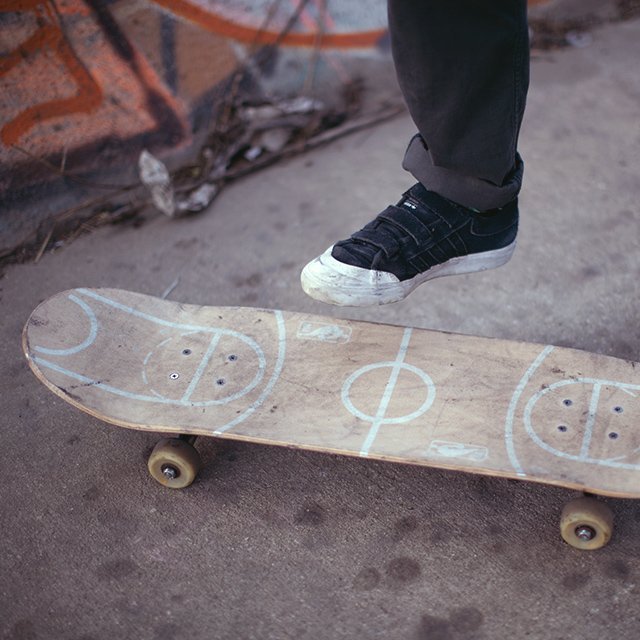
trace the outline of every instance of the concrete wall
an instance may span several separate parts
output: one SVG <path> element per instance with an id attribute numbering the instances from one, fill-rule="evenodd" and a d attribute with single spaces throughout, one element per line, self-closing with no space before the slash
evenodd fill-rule
<path id="1" fill-rule="evenodd" d="M 272 44 L 276 53 L 265 67 L 254 69 L 244 89 L 259 93 L 290 94 L 309 89 L 311 82 L 328 96 L 335 95 L 330 86 L 347 81 L 363 59 L 388 65 L 389 57 L 385 47 L 386 9 L 384 0 L 335 0 L 326 4 L 319 0 L 243 0 L 4 0 L 0 5 L 0 258 L 26 243 L 37 244 L 56 226 L 82 212 L 106 206 L 119 187 L 135 181 L 136 160 L 143 147 L 175 164 L 197 148 L 197 141 L 212 125 L 216 109 L 235 69 L 259 49 Z M 282 32 L 297 15 L 295 22 L 283 37 Z"/>

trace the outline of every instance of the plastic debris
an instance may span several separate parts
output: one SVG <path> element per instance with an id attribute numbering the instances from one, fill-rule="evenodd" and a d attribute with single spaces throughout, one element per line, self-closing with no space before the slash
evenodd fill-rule
<path id="1" fill-rule="evenodd" d="M 282 150 L 286 145 L 290 139 L 292 134 L 292 130 L 284 127 L 277 127 L 279 128 L 270 129 L 263 131 L 258 138 L 259 146 L 272 153 L 276 153 Z"/>
<path id="2" fill-rule="evenodd" d="M 219 191 L 218 187 L 214 184 L 208 183 L 204 183 L 189 194 L 186 198 L 178 200 L 178 210 L 183 213 L 195 213 L 203 210 L 211 203 L 218 193 Z"/>
<path id="3" fill-rule="evenodd" d="M 260 146 L 252 146 L 244 153 L 244 157 L 247 161 L 251 162 L 255 160 L 262 154 L 263 150 Z"/>
<path id="4" fill-rule="evenodd" d="M 565 39 L 568 44 L 574 47 L 579 48 L 585 48 L 589 46 L 593 43 L 593 37 L 591 33 L 585 32 L 574 31 L 570 31 L 565 34 Z"/>
<path id="5" fill-rule="evenodd" d="M 166 165 L 146 150 L 143 150 L 140 155 L 138 163 L 140 181 L 146 186 L 150 193 L 155 207 L 163 213 L 171 217 L 175 215 L 176 209 L 173 186 L 169 172 Z"/>
<path id="6" fill-rule="evenodd" d="M 161 213 L 174 218 L 202 211 L 208 207 L 226 184 L 274 161 L 327 142 L 332 139 L 381 121 L 402 111 L 398 106 L 349 124 L 345 122 L 359 109 L 359 100 L 354 98 L 345 110 L 339 111 L 328 108 L 320 101 L 304 96 L 254 104 L 231 102 L 209 137 L 194 165 L 177 171 L 172 176 L 165 164 L 146 150 L 141 152 L 138 163 L 140 180 L 150 192 L 153 204 Z"/>
<path id="7" fill-rule="evenodd" d="M 206 182 L 191 190 L 185 195 L 176 195 L 171 177 L 166 166 L 148 151 L 143 150 L 139 159 L 139 174 L 142 182 L 150 192 L 154 206 L 161 212 L 170 217 L 178 217 L 186 214 L 199 212 L 206 208 L 213 200 L 219 191 L 218 185 Z"/>

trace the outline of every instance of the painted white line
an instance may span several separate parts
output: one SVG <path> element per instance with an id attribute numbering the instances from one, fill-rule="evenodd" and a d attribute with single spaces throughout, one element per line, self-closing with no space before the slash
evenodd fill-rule
<path id="1" fill-rule="evenodd" d="M 100 380 L 88 377 L 67 369 L 40 357 L 35 357 L 34 362 L 40 366 L 47 368 L 63 375 L 73 380 L 79 381 L 85 386 L 99 387 L 100 389 L 113 394 L 131 399 L 152 402 L 159 402 L 165 404 L 180 404 L 171 400 L 127 392 L 104 383 Z M 68 393 L 68 389 L 61 389 Z"/>
<path id="2" fill-rule="evenodd" d="M 607 467 L 636 470 L 640 469 L 640 464 L 622 462 L 619 460 L 634 454 L 638 449 L 629 450 L 627 455 L 611 458 L 595 458 L 589 455 L 593 434 L 597 419 L 599 399 L 603 387 L 612 387 L 626 392 L 640 391 L 640 385 L 624 383 L 608 380 L 592 378 L 577 378 L 558 381 L 539 391 L 529 399 L 524 409 L 523 418 L 525 430 L 533 442 L 542 449 L 555 457 L 565 460 Z M 559 388 L 572 386 L 583 385 L 593 387 L 586 421 L 584 427 L 585 431 L 579 455 L 568 453 L 552 446 L 543 440 L 535 430 L 532 417 L 533 411 L 536 404 L 541 398 Z"/>
<path id="3" fill-rule="evenodd" d="M 107 305 L 127 313 L 136 317 L 142 318 L 159 325 L 174 328 L 185 331 L 197 331 L 212 332 L 211 327 L 178 323 L 162 319 L 147 313 L 128 306 L 86 289 L 76 289 L 76 292 L 80 293 L 85 296 L 92 298 Z M 228 334 L 236 334 L 229 329 Z"/>
<path id="4" fill-rule="evenodd" d="M 163 347 L 164 345 L 172 340 L 172 338 L 167 338 L 160 343 L 150 351 L 148 353 L 144 359 L 143 362 L 142 378 L 145 385 L 149 385 L 146 369 L 149 361 L 157 349 Z M 161 395 L 154 392 L 159 396 Z"/>
<path id="5" fill-rule="evenodd" d="M 193 376 L 187 389 L 182 399 L 181 403 L 188 403 L 195 389 L 199 383 L 211 359 L 220 340 L 220 334 L 214 334 L 211 339 L 210 343 L 207 350 L 200 361 L 198 368 Z"/>
<path id="6" fill-rule="evenodd" d="M 598 383 L 593 385 L 589 409 L 584 429 L 583 441 L 579 458 L 582 460 L 587 460 L 588 458 L 592 440 L 594 427 L 596 420 L 598 406 L 602 385 Z"/>
<path id="7" fill-rule="evenodd" d="M 265 401 L 270 394 L 281 375 L 284 366 L 286 354 L 286 333 L 284 317 L 281 311 L 274 311 L 278 330 L 278 354 L 273 372 L 267 384 L 258 398 L 245 411 L 230 422 L 218 428 L 214 431 L 214 435 L 219 435 L 233 428 L 245 420 L 257 410 Z"/>
<path id="8" fill-rule="evenodd" d="M 174 290 L 178 285 L 180 281 L 180 276 L 179 276 L 175 278 L 175 279 L 163 293 L 161 296 L 161 299 L 165 300 Z"/>
<path id="9" fill-rule="evenodd" d="M 98 326 L 98 322 L 95 314 L 89 305 L 71 293 L 68 297 L 82 309 L 88 318 L 90 323 L 89 333 L 86 339 L 81 343 L 74 347 L 63 349 L 54 349 L 38 346 L 34 347 L 34 351 L 48 355 L 66 356 L 75 354 L 87 348 L 94 342 L 97 335 Z"/>
<path id="10" fill-rule="evenodd" d="M 423 370 L 404 362 L 412 334 L 412 328 L 406 328 L 403 333 L 400 347 L 395 360 L 375 363 L 366 365 L 355 371 L 345 380 L 341 393 L 342 402 L 347 410 L 357 418 L 365 422 L 370 422 L 371 426 L 359 453 L 363 457 L 368 456 L 382 425 L 409 423 L 424 414 L 434 402 L 436 390 L 432 380 Z M 386 416 L 391 399 L 396 388 L 399 375 L 402 370 L 411 372 L 424 382 L 427 391 L 426 398 L 421 407 L 409 414 L 392 418 Z M 375 370 L 385 368 L 391 369 L 386 386 L 374 416 L 368 415 L 355 406 L 350 396 L 351 389 L 355 381 L 362 376 Z"/>
<path id="11" fill-rule="evenodd" d="M 526 475 L 516 455 L 513 439 L 514 421 L 516 409 L 521 396 L 525 388 L 536 371 L 547 357 L 553 350 L 554 346 L 546 346 L 529 367 L 520 381 L 515 390 L 508 408 L 505 424 L 505 443 L 508 456 L 511 463 L 515 471 L 518 476 L 526 476 Z"/>
<path id="12" fill-rule="evenodd" d="M 264 371 L 260 369 L 252 382 L 239 392 L 225 398 L 200 401 L 178 400 L 159 395 L 157 391 L 151 389 L 152 395 L 148 395 L 126 391 L 109 385 L 98 379 L 88 377 L 70 370 L 57 364 L 40 357 L 35 356 L 33 360 L 37 365 L 57 372 L 71 379 L 80 381 L 85 386 L 95 387 L 105 392 L 132 400 L 146 402 L 188 407 L 204 407 L 219 406 L 231 403 L 250 392 L 260 381 Z"/>
<path id="13" fill-rule="evenodd" d="M 400 366 L 404 361 L 406 354 L 412 331 L 409 327 L 404 332 L 400 348 L 395 360 L 392 364 L 392 370 L 377 412 L 367 437 L 360 452 L 360 456 L 367 456 L 370 449 L 376 437 L 385 415 L 400 372 Z"/>
<path id="14" fill-rule="evenodd" d="M 261 382 L 265 372 L 266 360 L 264 353 L 256 341 L 247 335 L 232 330 L 215 327 L 184 324 L 168 321 L 143 312 L 86 289 L 77 289 L 76 292 L 124 312 L 155 324 L 183 331 L 185 335 L 201 332 L 211 335 L 209 359 L 221 337 L 230 337 L 240 340 L 250 347 L 257 356 L 258 364 L 256 375 L 250 383 L 235 394 L 219 399 L 191 402 L 190 398 L 205 370 L 207 363 L 204 359 L 182 400 L 167 398 L 154 390 L 150 390 L 154 395 L 129 392 L 103 383 L 99 380 L 89 378 L 44 358 L 34 357 L 34 362 L 90 386 L 98 387 L 103 391 L 131 399 L 147 402 L 158 402 L 180 406 L 204 407 L 227 404 L 247 394 Z M 52 349 L 36 346 L 33 351 L 52 356 L 63 357 L 73 355 L 85 349 L 95 342 L 99 326 L 96 314 L 86 302 L 72 294 L 68 297 L 80 306 L 90 320 L 91 326 L 89 335 L 81 344 L 69 349 Z M 170 338 L 164 340 L 145 356 L 142 367 L 146 367 L 154 351 L 174 338 Z M 149 380 L 144 368 L 141 373 L 143 382 L 148 386 Z"/>
<path id="15" fill-rule="evenodd" d="M 356 417 L 366 422 L 374 422 L 377 417 L 366 414 L 355 406 L 350 396 L 350 391 L 354 382 L 363 375 L 377 369 L 386 368 L 392 369 L 396 364 L 395 360 L 387 362 L 382 362 L 364 366 L 353 373 L 349 376 L 343 385 L 342 392 L 342 401 L 346 408 Z M 403 424 L 411 421 L 417 418 L 426 412 L 432 404 L 435 397 L 435 385 L 429 376 L 422 370 L 414 366 L 403 362 L 400 366 L 400 369 L 413 373 L 424 382 L 427 392 L 427 396 L 422 406 L 410 414 L 393 418 L 384 417 L 383 424 Z"/>

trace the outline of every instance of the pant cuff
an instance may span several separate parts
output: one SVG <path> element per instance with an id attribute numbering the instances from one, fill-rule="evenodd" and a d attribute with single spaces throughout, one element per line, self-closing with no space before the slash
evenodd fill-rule
<path id="1" fill-rule="evenodd" d="M 514 169 L 507 175 L 502 185 L 497 185 L 486 180 L 459 173 L 453 170 L 434 165 L 428 150 L 421 136 L 417 134 L 409 143 L 402 165 L 409 172 L 428 189 L 437 193 L 448 199 L 467 207 L 483 211 L 502 207 L 516 197 L 521 189 L 524 165 L 521 157 L 516 152 L 516 160 Z"/>

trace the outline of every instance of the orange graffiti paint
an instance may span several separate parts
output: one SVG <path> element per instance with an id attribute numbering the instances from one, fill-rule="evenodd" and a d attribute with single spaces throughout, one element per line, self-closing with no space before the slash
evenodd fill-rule
<path id="1" fill-rule="evenodd" d="M 315 33 L 292 33 L 282 34 L 278 32 L 245 26 L 221 16 L 212 9 L 205 9 L 187 0 L 154 0 L 155 3 L 163 7 L 173 14 L 195 23 L 204 29 L 245 44 L 258 45 L 280 44 L 285 46 L 304 47 L 312 47 L 319 46 L 324 49 L 332 49 L 373 48 L 386 32 L 385 29 L 346 33 L 331 33 L 323 34 L 320 44 Z"/>
<path id="2" fill-rule="evenodd" d="M 68 98 L 47 101 L 27 108 L 0 129 L 0 139 L 4 145 L 9 146 L 16 144 L 20 138 L 36 124 L 45 120 L 75 113 L 91 113 L 100 107 L 103 97 L 101 89 L 75 54 L 60 28 L 55 22 L 55 16 L 50 5 L 32 0 L 15 0 L 4 5 L 11 10 L 29 10 L 45 16 L 49 21 L 38 28 L 34 34 L 19 45 L 17 49 L 6 55 L 0 64 L 0 78 L 30 56 L 45 49 L 52 51 L 63 63 L 78 87 L 77 94 Z"/>

